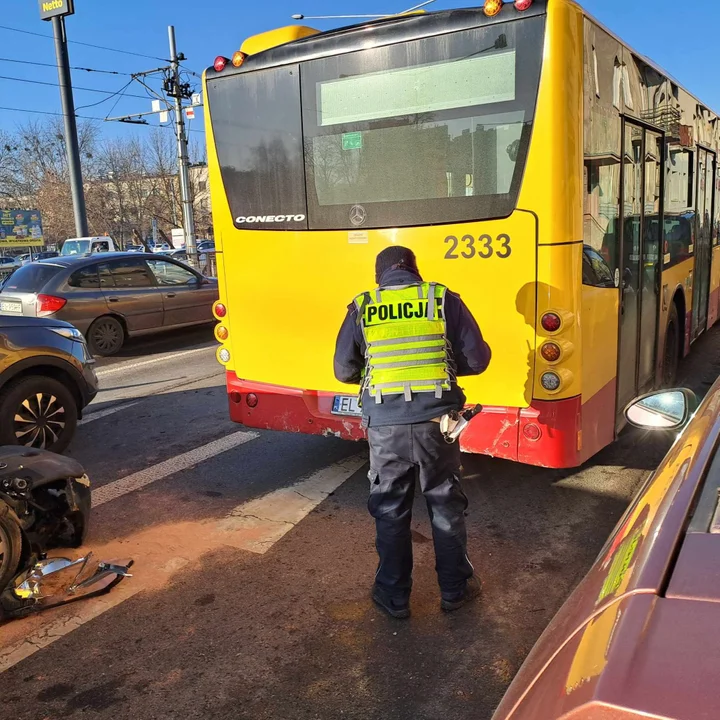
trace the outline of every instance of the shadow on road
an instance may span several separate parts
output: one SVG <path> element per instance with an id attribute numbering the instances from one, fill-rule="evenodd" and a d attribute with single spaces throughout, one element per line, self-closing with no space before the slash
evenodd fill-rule
<path id="1" fill-rule="evenodd" d="M 108 367 L 129 359 L 142 358 L 165 352 L 178 352 L 204 344 L 216 342 L 214 335 L 213 324 L 208 324 L 186 329 L 182 329 L 129 339 L 118 354 L 108 357 L 97 357 L 97 368 Z"/>

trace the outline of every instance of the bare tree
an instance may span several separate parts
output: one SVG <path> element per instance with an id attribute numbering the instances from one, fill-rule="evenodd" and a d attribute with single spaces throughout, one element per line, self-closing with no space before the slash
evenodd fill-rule
<path id="1" fill-rule="evenodd" d="M 89 228 L 94 235 L 110 234 L 121 246 L 140 240 L 144 244 L 155 221 L 161 236 L 169 235 L 172 229 L 179 226 L 182 217 L 174 136 L 165 129 L 157 128 L 144 137 L 100 139 L 98 125 L 82 123 L 78 126 Z M 46 237 L 54 243 L 75 235 L 73 213 L 62 127 L 60 120 L 49 123 L 28 122 L 13 133 L 0 132 L 0 205 L 7 207 L 36 207 L 41 211 Z M 203 232 L 211 225 L 204 147 L 195 143 L 191 149 L 191 156 L 197 165 L 191 173 L 191 189 L 198 226 Z"/>

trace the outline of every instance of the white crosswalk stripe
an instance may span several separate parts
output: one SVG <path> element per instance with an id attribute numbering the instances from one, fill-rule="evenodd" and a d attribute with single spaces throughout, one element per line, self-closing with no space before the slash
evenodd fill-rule
<path id="1" fill-rule="evenodd" d="M 78 425 L 84 425 L 109 416 L 121 411 L 128 409 L 138 404 L 139 401 L 129 402 L 87 414 L 83 419 L 78 422 Z"/>
<path id="2" fill-rule="evenodd" d="M 255 432 L 239 431 L 197 448 L 135 473 L 102 486 L 92 491 L 92 506 L 96 507 L 129 493 L 145 487 L 157 481 L 187 469 L 219 454 L 225 452 L 257 438 L 259 434 Z"/>
<path id="3" fill-rule="evenodd" d="M 363 455 L 356 455 L 322 469 L 296 484 L 288 487 L 279 489 L 266 495 L 238 506 L 219 525 L 219 530 L 231 534 L 232 538 L 227 538 L 226 543 L 245 550 L 262 554 L 268 550 L 328 496 L 365 464 L 367 458 Z"/>
<path id="4" fill-rule="evenodd" d="M 98 369 L 96 373 L 99 378 L 103 378 L 118 373 L 126 373 L 147 366 L 175 360 L 199 353 L 214 353 L 218 345 L 212 344 L 179 352 L 160 355 L 151 359 L 135 362 L 125 362 Z"/>

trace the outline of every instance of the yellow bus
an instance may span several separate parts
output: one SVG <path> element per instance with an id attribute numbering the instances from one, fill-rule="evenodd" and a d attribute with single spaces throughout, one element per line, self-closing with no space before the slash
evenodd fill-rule
<path id="1" fill-rule="evenodd" d="M 459 292 L 476 317 L 494 355 L 486 374 L 462 380 L 469 402 L 484 405 L 462 438 L 463 450 L 549 467 L 575 467 L 612 441 L 621 427 L 623 406 L 645 390 L 674 381 L 678 360 L 719 315 L 718 156 L 720 125 L 716 116 L 648 59 L 642 58 L 570 0 L 488 0 L 479 8 L 402 15 L 325 32 L 301 26 L 285 27 L 251 37 L 205 72 L 208 154 L 220 284 L 218 358 L 225 365 L 231 418 L 248 426 L 361 439 L 362 435 L 353 389 L 334 380 L 332 360 L 336 335 L 351 298 L 374 285 L 374 257 L 391 243 L 413 248 L 423 276 Z"/>

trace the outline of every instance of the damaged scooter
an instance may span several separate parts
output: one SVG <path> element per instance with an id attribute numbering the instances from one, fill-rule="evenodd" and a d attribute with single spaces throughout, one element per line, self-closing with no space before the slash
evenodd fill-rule
<path id="1" fill-rule="evenodd" d="M 92 561 L 92 552 L 77 560 L 61 557 L 48 557 L 47 552 L 59 548 L 77 548 L 83 544 L 88 528 L 91 505 L 90 482 L 82 466 L 72 459 L 43 450 L 16 446 L 0 446 L 0 622 L 107 592 L 128 576 L 132 560 L 105 562 Z"/>

